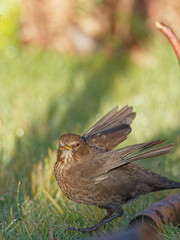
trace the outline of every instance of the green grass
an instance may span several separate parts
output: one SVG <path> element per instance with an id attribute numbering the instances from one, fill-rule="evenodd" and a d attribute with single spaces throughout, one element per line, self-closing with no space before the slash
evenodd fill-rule
<path id="1" fill-rule="evenodd" d="M 26 49 L 18 47 L 1 49 L 0 58 L 0 70 L 1 74 L 0 89 L 0 189 L 0 224 L 1 232 L 0 239 L 49 239 L 49 231 L 53 228 L 55 239 L 77 239 L 84 236 L 84 234 L 73 232 L 64 232 L 68 226 L 89 226 L 100 220 L 104 212 L 98 208 L 80 205 L 74 203 L 65 198 L 58 187 L 54 177 L 53 166 L 56 160 L 56 151 L 59 136 L 66 132 L 70 132 L 82 134 L 105 113 L 116 105 L 123 106 L 127 104 L 134 106 L 137 116 L 132 126 L 133 130 L 127 141 L 122 146 L 160 138 L 166 138 L 168 143 L 175 143 L 176 150 L 167 156 L 142 161 L 138 163 L 161 174 L 179 181 L 180 167 L 179 163 L 180 155 L 180 125 L 179 121 L 180 117 L 179 105 L 180 99 L 180 78 L 179 67 L 175 55 L 167 42 L 160 42 L 156 39 L 150 46 L 145 48 L 144 64 L 140 66 L 131 62 L 126 51 L 119 51 L 111 59 L 102 54 L 97 54 L 92 57 L 64 57 L 52 52 L 41 52 L 34 49 Z M 122 218 L 105 225 L 100 231 L 106 232 L 112 230 L 123 229 L 135 214 L 154 202 L 178 191 L 174 190 L 154 193 L 145 196 L 125 207 L 125 213 Z M 170 226 L 165 228 L 165 239 L 178 239 L 180 231 L 177 227 Z M 98 233 L 86 234 L 96 236 Z"/>

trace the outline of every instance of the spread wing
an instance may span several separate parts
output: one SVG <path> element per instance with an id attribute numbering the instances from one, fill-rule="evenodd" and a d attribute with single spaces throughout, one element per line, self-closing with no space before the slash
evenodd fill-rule
<path id="1" fill-rule="evenodd" d="M 133 161 L 160 156 L 166 154 L 173 150 L 173 144 L 170 144 L 154 148 L 155 146 L 160 144 L 164 142 L 164 140 L 157 140 L 151 142 L 139 144 L 134 145 L 117 150 L 113 151 L 105 152 L 101 154 L 98 160 L 96 160 L 97 167 L 94 170 L 92 179 L 100 176 L 116 168 L 120 167 Z"/>
<path id="2" fill-rule="evenodd" d="M 93 126 L 82 136 L 85 141 L 91 146 L 94 146 L 99 147 L 106 150 L 110 150 L 112 149 L 127 138 L 127 135 L 131 132 L 131 128 L 130 126 L 132 122 L 136 115 L 136 114 L 137 113 L 133 112 L 133 108 L 127 105 L 118 111 L 118 107 L 117 106 L 110 111 Z"/>

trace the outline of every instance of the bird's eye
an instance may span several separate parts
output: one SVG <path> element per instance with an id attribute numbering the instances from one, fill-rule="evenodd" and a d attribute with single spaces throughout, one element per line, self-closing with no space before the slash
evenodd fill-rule
<path id="1" fill-rule="evenodd" d="M 79 143 L 77 143 L 76 142 L 75 147 L 77 147 L 81 144 Z"/>

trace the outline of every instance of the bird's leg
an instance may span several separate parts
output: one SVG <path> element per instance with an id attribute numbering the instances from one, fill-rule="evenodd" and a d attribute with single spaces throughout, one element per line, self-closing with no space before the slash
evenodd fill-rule
<path id="1" fill-rule="evenodd" d="M 116 207 L 118 206 L 112 206 L 112 208 L 108 208 L 106 209 L 107 213 L 105 217 L 97 224 L 91 227 L 83 228 L 77 228 L 71 227 L 68 229 L 72 230 L 75 230 L 83 232 L 87 232 L 96 231 L 103 225 L 108 222 L 118 217 L 122 216 L 123 212 L 123 208 L 120 206 Z M 112 215 L 113 213 L 114 211 L 114 215 Z"/>
<path id="2" fill-rule="evenodd" d="M 101 222 L 107 219 L 112 216 L 113 212 L 114 211 L 110 208 L 105 208 L 107 213 L 103 219 L 102 218 Z M 100 206 L 100 208 L 101 208 L 101 207 Z"/>

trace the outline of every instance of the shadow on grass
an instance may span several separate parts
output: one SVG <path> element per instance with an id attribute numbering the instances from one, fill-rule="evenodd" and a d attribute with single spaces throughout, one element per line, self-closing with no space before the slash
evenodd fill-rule
<path id="1" fill-rule="evenodd" d="M 18 182 L 21 181 L 20 194 L 20 201 L 22 201 L 25 195 L 31 195 L 31 174 L 34 164 L 44 160 L 48 153 L 48 147 L 55 149 L 55 143 L 60 136 L 62 134 L 66 132 L 83 133 L 78 130 L 84 130 L 88 122 L 95 117 L 98 112 L 103 98 L 110 94 L 116 75 L 119 74 L 123 75 L 128 70 L 129 62 L 124 53 L 123 55 L 118 55 L 112 59 L 101 58 L 103 57 L 83 61 L 80 59 L 76 61 L 70 76 L 71 80 L 64 95 L 56 94 L 51 100 L 47 109 L 46 116 L 43 120 L 41 125 L 37 125 L 37 123 L 33 121 L 30 125 L 29 130 L 22 138 L 17 137 L 15 142 L 14 153 L 11 160 L 8 165 L 4 168 L 0 177 L 1 185 L 2 186 L 1 193 L 0 207 L 9 211 L 11 204 L 13 207 L 15 212 L 17 212 L 16 203 L 17 205 L 16 196 Z M 180 133 L 180 128 L 173 131 L 167 136 L 164 136 L 164 132 L 159 132 L 153 139 L 163 138 L 167 139 L 168 143 L 175 142 L 175 140 Z M 84 85 L 80 92 L 76 93 L 73 88 L 74 80 L 78 74 L 81 74 L 85 80 Z M 158 166 L 167 177 L 172 177 L 170 172 L 166 171 L 167 167 L 164 167 L 164 160 L 158 159 Z M 144 162 L 142 162 L 145 166 L 153 170 L 156 159 Z M 61 108 L 63 104 L 65 110 L 62 115 Z M 178 160 L 176 158 L 173 163 L 174 165 L 178 164 Z M 169 166 L 171 163 L 169 160 L 168 162 Z"/>
<path id="2" fill-rule="evenodd" d="M 89 119 L 94 117 L 99 111 L 100 104 L 103 96 L 108 96 L 117 73 L 123 74 L 123 72 L 127 70 L 129 62 L 124 53 L 122 55 L 118 55 L 111 59 L 103 58 L 102 57 L 84 61 L 80 59 L 76 62 L 74 69 L 71 74 L 71 80 L 66 92 L 65 96 L 59 96 L 58 93 L 51 100 L 47 109 L 46 117 L 43 121 L 42 126 L 40 126 L 35 123 L 31 123 L 28 133 L 22 138 L 16 138 L 14 153 L 11 160 L 7 166 L 3 169 L 3 173 L 0 178 L 3 188 L 1 190 L 4 201 L 0 201 L 3 206 L 1 207 L 9 209 L 11 205 L 16 205 L 16 195 L 18 183 L 20 180 L 21 184 L 20 192 L 22 193 L 22 199 L 25 194 L 31 195 L 31 174 L 33 166 L 36 163 L 43 160 L 47 155 L 48 147 L 55 148 L 54 144 L 63 132 L 76 132 L 78 123 L 81 129 L 84 129 Z M 73 88 L 72 86 L 75 76 L 80 73 L 81 73 L 85 79 L 83 90 L 73 97 Z M 67 100 L 68 104 L 62 117 L 60 114 L 60 107 L 62 102 Z"/>

